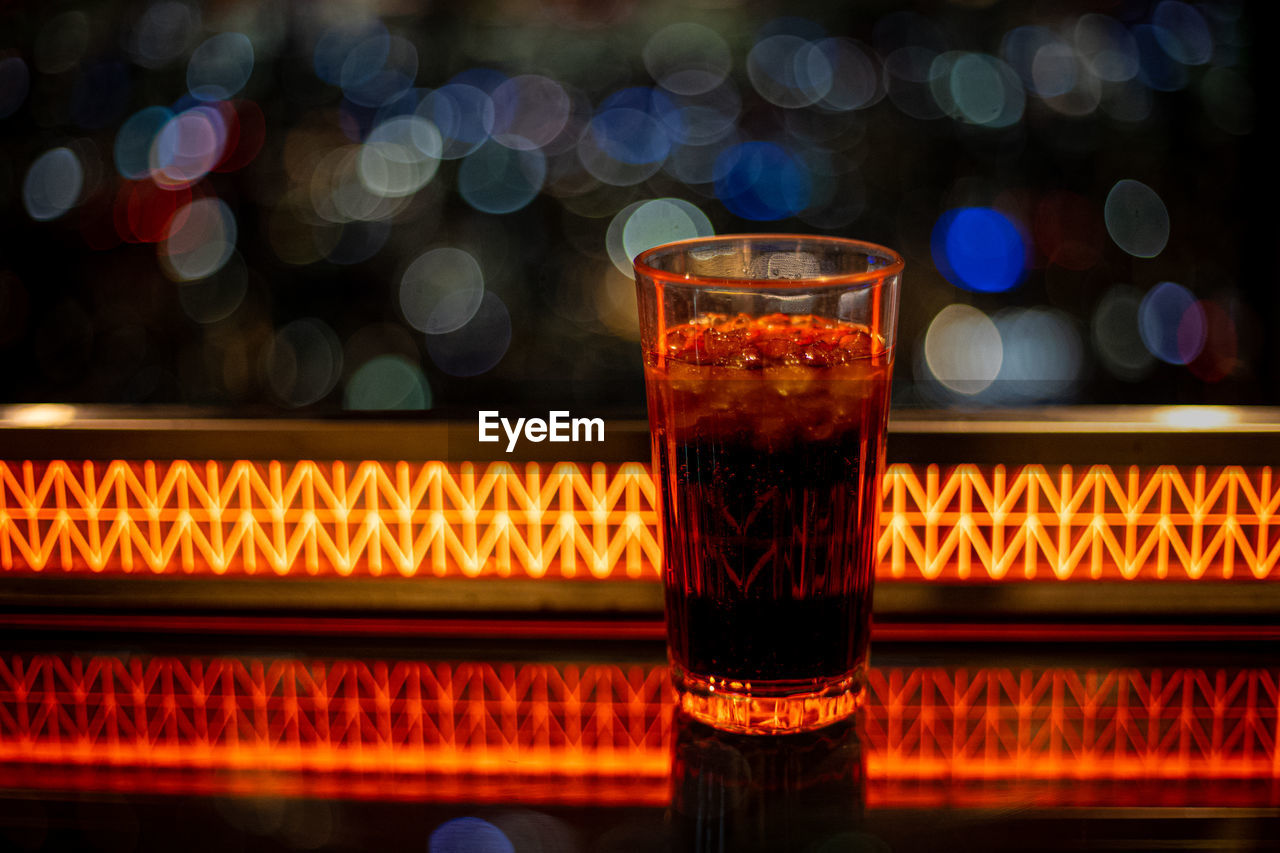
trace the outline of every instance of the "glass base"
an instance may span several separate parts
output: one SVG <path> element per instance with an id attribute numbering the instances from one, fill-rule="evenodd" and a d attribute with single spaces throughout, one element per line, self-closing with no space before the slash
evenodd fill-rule
<path id="1" fill-rule="evenodd" d="M 818 729 L 847 718 L 854 714 L 862 704 L 865 693 L 863 670 L 815 689 L 812 681 L 753 684 L 696 676 L 673 664 L 671 670 L 680 709 L 697 720 L 721 730 L 749 734 L 784 734 Z"/>

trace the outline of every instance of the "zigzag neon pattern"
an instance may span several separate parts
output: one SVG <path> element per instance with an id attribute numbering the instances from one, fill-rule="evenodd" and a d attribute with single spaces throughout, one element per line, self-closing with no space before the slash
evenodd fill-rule
<path id="1" fill-rule="evenodd" d="M 572 665 L 219 658 L 198 660 L 13 655 L 0 663 L 0 762 L 278 771 L 575 774 L 660 777 L 669 772 L 672 699 L 665 666 Z M 1277 733 L 1280 722 L 1280 671 L 1176 669 L 1137 670 L 1003 669 L 952 670 L 896 668 L 871 672 L 865 734 L 869 778 L 886 780 L 1117 779 L 1280 779 Z"/>
<path id="2" fill-rule="evenodd" d="M 661 559 L 653 482 L 645 465 L 545 465 L 406 463 L 177 462 L 0 463 L 0 568 L 7 572 L 30 572 L 357 576 L 520 576 L 532 578 L 657 578 Z M 1280 559 L 1280 534 L 1274 530 L 1280 499 L 1270 468 L 1085 468 L 959 466 L 949 470 L 892 465 L 884 476 L 879 578 L 916 580 L 1064 580 L 1269 578 Z"/>

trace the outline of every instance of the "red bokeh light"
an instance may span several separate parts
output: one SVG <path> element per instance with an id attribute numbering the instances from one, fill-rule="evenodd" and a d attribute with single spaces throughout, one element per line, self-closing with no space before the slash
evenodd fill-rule
<path id="1" fill-rule="evenodd" d="M 263 112 L 255 102 L 247 100 L 240 100 L 231 102 L 220 102 L 219 109 L 225 122 L 227 131 L 223 157 L 212 171 L 219 172 L 231 172 L 242 168 L 252 161 L 259 152 L 265 140 L 265 118 Z"/>
<path id="2" fill-rule="evenodd" d="M 1238 344 L 1235 324 L 1229 312 L 1216 302 L 1205 300 L 1200 303 L 1203 310 L 1206 333 L 1204 344 L 1196 357 L 1188 365 L 1193 374 L 1207 382 L 1218 382 L 1230 375 L 1236 369 Z"/>
<path id="3" fill-rule="evenodd" d="M 189 186 L 171 190 L 164 189 L 149 180 L 137 181 L 122 181 L 116 200 L 116 230 L 122 240 L 135 243 L 153 243 L 165 238 L 173 215 L 192 201 L 193 193 Z"/>

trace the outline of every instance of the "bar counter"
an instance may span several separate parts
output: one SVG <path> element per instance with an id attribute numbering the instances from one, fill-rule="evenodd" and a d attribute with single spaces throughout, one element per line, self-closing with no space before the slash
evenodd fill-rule
<path id="1" fill-rule="evenodd" d="M 540 446 L 516 459 L 475 439 L 475 422 L 240 421 L 180 413 L 163 418 L 55 407 L 10 408 L 0 423 L 0 849 L 31 850 L 424 850 L 435 851 L 1280 849 L 1280 531 L 1272 462 L 1280 456 L 1280 412 L 1262 409 L 1174 408 L 898 415 L 891 422 L 871 666 L 863 709 L 849 724 L 778 738 L 723 734 L 674 714 L 664 655 L 656 521 L 643 424 L 609 420 L 605 444 Z"/>

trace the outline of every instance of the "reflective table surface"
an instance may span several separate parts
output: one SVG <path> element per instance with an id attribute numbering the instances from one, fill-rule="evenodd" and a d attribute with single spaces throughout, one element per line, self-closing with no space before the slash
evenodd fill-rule
<path id="1" fill-rule="evenodd" d="M 1280 849 L 1280 668 L 1271 643 L 1127 636 L 1122 625 L 1093 636 L 973 640 L 939 627 L 934 637 L 876 642 L 864 708 L 856 718 L 823 730 L 783 738 L 724 734 L 674 714 L 660 638 L 616 639 L 607 629 L 534 636 L 507 625 L 450 638 L 255 631 L 213 623 L 172 630 L 37 628 L 10 623 L 0 629 L 0 850 L 302 850 L 561 851 L 1269 850 Z"/>

